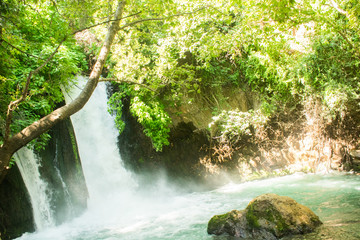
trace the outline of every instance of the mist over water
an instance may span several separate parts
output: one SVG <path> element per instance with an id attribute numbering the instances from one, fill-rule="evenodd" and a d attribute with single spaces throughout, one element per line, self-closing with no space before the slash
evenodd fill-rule
<path id="1" fill-rule="evenodd" d="M 345 239 L 360 239 L 360 224 L 359 220 L 360 212 L 360 177 L 355 175 L 335 174 L 322 175 L 310 174 L 299 174 L 238 184 L 231 183 L 217 189 L 209 191 L 187 193 L 183 191 L 179 191 L 167 184 L 165 178 L 153 183 L 151 188 L 142 188 L 136 184 L 136 176 L 132 176 L 123 166 L 116 144 L 117 131 L 114 126 L 112 117 L 107 113 L 105 85 L 100 84 L 97 88 L 89 103 L 78 113 L 72 117 L 86 181 L 90 195 L 88 210 L 81 216 L 57 227 L 50 227 L 37 232 L 24 234 L 20 239 L 43 240 L 47 239 L 72 240 L 94 240 L 105 239 L 109 240 L 122 239 L 128 240 L 151 239 L 195 240 L 200 239 L 229 239 L 225 237 L 217 237 L 209 236 L 206 231 L 208 222 L 213 215 L 227 212 L 234 209 L 243 209 L 255 197 L 261 194 L 270 192 L 291 197 L 300 203 L 310 207 L 320 218 L 324 223 L 324 227 L 306 239 Z"/>

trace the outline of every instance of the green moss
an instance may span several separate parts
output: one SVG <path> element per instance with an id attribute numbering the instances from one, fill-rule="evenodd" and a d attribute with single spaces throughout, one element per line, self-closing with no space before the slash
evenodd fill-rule
<path id="1" fill-rule="evenodd" d="M 265 219 L 269 221 L 269 222 L 273 222 L 275 221 L 272 209 L 267 209 L 265 213 L 266 215 L 265 214 Z"/>
<path id="2" fill-rule="evenodd" d="M 234 210 L 233 210 L 229 212 L 221 215 L 216 215 L 211 218 L 208 224 L 208 233 L 213 234 L 221 234 L 225 232 L 230 233 L 228 232 L 231 228 L 231 225 L 235 224 L 240 221 L 242 215 L 242 211 Z"/>
<path id="3" fill-rule="evenodd" d="M 287 225 L 282 217 L 278 217 L 276 223 L 275 221 L 276 225 L 276 228 L 282 233 L 286 232 L 289 228 L 289 226 Z"/>
<path id="4" fill-rule="evenodd" d="M 208 223 L 208 227 L 207 230 L 209 234 L 217 233 L 215 232 L 219 229 L 221 229 L 221 225 L 223 225 L 226 221 L 228 219 L 229 213 L 227 213 L 220 215 L 216 215 L 212 217 Z"/>
<path id="5" fill-rule="evenodd" d="M 286 223 L 279 212 L 275 209 L 270 207 L 263 212 L 255 210 L 257 209 L 256 205 L 256 201 L 255 201 L 247 207 L 246 219 L 247 219 L 249 225 L 252 229 L 256 229 L 261 227 L 259 221 L 259 219 L 264 219 L 271 223 L 273 223 L 280 234 L 280 235 L 284 235 L 282 234 L 289 229 L 289 227 Z M 275 235 L 279 235 L 277 234 L 274 232 Z"/>
<path id="6" fill-rule="evenodd" d="M 216 225 L 220 224 L 228 219 L 229 215 L 229 213 L 227 213 L 220 215 L 216 215 L 211 218 L 208 224 L 211 225 Z"/>
<path id="7" fill-rule="evenodd" d="M 258 216 L 256 216 L 254 208 L 255 202 L 251 204 L 247 207 L 247 209 L 246 218 L 248 223 L 251 228 L 259 228 L 260 226 L 259 222 L 258 221 Z"/>

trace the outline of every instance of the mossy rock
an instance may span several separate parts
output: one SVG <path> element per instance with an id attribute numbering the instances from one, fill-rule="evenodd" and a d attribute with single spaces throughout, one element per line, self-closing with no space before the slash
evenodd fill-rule
<path id="1" fill-rule="evenodd" d="M 318 216 L 316 215 L 307 207 L 298 203 L 292 198 L 284 196 L 279 196 L 275 194 L 265 194 L 259 196 L 250 202 L 246 209 L 246 218 L 250 227 L 253 229 L 265 229 L 273 233 L 277 237 L 282 237 L 291 234 L 301 234 L 313 231 L 318 226 L 322 224 Z"/>
<path id="2" fill-rule="evenodd" d="M 245 231 L 246 226 L 244 224 L 245 215 L 245 211 L 243 210 L 244 211 L 233 210 L 233 211 L 220 215 L 216 215 L 211 218 L 208 224 L 207 232 L 210 234 L 220 235 L 224 233 L 225 233 L 231 236 L 238 236 L 243 235 L 245 234 L 241 234 Z"/>
<path id="3" fill-rule="evenodd" d="M 287 235 L 300 234 L 311 232 L 318 226 L 322 224 L 318 217 L 307 207 L 300 204 L 289 197 L 281 196 L 274 194 L 265 194 L 257 197 L 249 203 L 245 210 L 240 211 L 236 210 L 220 215 L 215 216 L 208 222 L 208 233 L 218 235 L 226 234 L 232 236 L 238 237 L 240 239 L 278 239 Z"/>

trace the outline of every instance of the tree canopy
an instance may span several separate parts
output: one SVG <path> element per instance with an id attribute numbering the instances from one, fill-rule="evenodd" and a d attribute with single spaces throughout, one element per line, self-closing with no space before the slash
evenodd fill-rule
<path id="1" fill-rule="evenodd" d="M 359 97 L 359 24 L 360 8 L 356 0 L 281 0 L 247 0 L 206 0 L 201 1 L 189 0 L 135 0 L 124 7 L 120 26 L 110 50 L 110 55 L 101 63 L 107 70 L 102 79 L 117 82 L 118 91 L 110 100 L 110 111 L 116 114 L 116 122 L 120 131 L 124 125 L 121 120 L 122 99 L 129 99 L 131 112 L 143 126 L 145 132 L 152 140 L 154 148 L 160 151 L 167 141 L 171 120 L 164 105 L 180 105 L 185 95 L 192 97 L 206 93 L 210 89 L 216 89 L 226 86 L 241 88 L 248 87 L 262 97 L 262 112 L 270 115 L 280 104 L 297 102 L 309 95 L 317 95 L 321 100 L 328 118 L 341 117 L 351 104 L 358 107 Z M 46 0 L 1 0 L 0 8 L 0 146 L 23 129 L 54 111 L 63 100 L 62 88 L 71 85 L 76 74 L 87 74 L 93 70 L 92 57 L 98 55 L 109 26 L 117 20 L 113 18 L 118 2 L 85 0 L 80 1 Z M 84 45 L 74 36 L 85 30 L 95 38 Z M 38 147 L 43 146 L 49 136 L 44 134 L 33 143 Z"/>
<path id="2" fill-rule="evenodd" d="M 283 104 L 297 104 L 311 95 L 323 101 L 324 117 L 331 120 L 343 116 L 350 106 L 358 107 L 359 93 L 359 75 L 358 71 L 359 61 L 359 7 L 356 1 L 316 0 L 295 1 L 291 0 L 277 1 L 270 0 L 262 1 L 257 0 L 241 1 L 188 1 L 174 1 L 169 4 L 184 12 L 197 12 L 191 16 L 183 15 L 176 18 L 167 18 L 161 21 L 150 21 L 119 33 L 119 41 L 114 45 L 111 57 L 110 78 L 123 82 L 120 87 L 120 91 L 111 98 L 110 105 L 118 115 L 117 122 L 121 129 L 121 99 L 127 96 L 131 99 L 131 110 L 143 125 L 148 136 L 152 137 L 154 146 L 160 150 L 162 146 L 168 144 L 166 133 L 169 129 L 169 121 L 163 105 L 181 105 L 184 100 L 194 100 L 197 96 L 206 95 L 210 88 L 214 90 L 227 86 L 252 90 L 262 97 L 262 114 L 270 115 Z M 164 14 L 175 14 L 165 10 Z"/>

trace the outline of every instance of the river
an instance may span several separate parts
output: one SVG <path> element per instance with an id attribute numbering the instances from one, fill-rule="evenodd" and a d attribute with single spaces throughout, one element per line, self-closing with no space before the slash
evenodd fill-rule
<path id="1" fill-rule="evenodd" d="M 97 208 L 90 208 L 84 215 L 65 224 L 35 233 L 23 235 L 20 239 L 40 240 L 44 239 L 89 240 L 113 240 L 118 239 L 137 240 L 144 239 L 148 240 L 173 239 L 207 239 L 232 239 L 225 237 L 216 237 L 206 234 L 207 223 L 213 215 L 227 212 L 233 209 L 244 209 L 249 201 L 260 194 L 270 192 L 291 197 L 312 209 L 324 223 L 315 233 L 285 239 L 344 239 L 351 240 L 360 239 L 360 176 L 335 173 L 325 175 L 309 174 L 296 174 L 288 176 L 249 182 L 240 184 L 228 184 L 215 190 L 202 192 L 185 193 L 174 190 L 169 186 L 149 189 L 142 189 L 130 195 L 121 196 L 127 201 L 112 199 Z"/>

